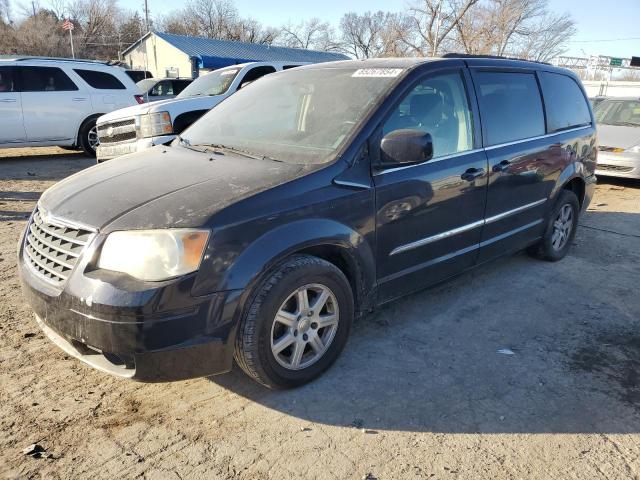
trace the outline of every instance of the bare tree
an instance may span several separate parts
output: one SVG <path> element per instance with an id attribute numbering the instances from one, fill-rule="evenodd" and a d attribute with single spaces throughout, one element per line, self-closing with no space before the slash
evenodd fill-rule
<path id="1" fill-rule="evenodd" d="M 340 41 L 336 39 L 336 34 L 334 30 L 328 22 L 324 22 L 318 18 L 314 18 L 295 24 L 289 23 L 281 28 L 281 32 L 277 42 L 281 45 L 294 48 L 311 49 L 326 51 L 337 51 L 341 50 L 341 45 Z"/>
<path id="2" fill-rule="evenodd" d="M 406 44 L 415 55 L 426 56 L 435 56 L 441 53 L 443 45 L 448 39 L 460 21 L 472 6 L 480 0 L 420 0 L 409 9 L 404 29 L 398 29 L 399 39 Z"/>
<path id="3" fill-rule="evenodd" d="M 340 28 L 343 48 L 346 53 L 356 58 L 366 58 L 388 56 L 405 56 L 407 52 L 406 44 L 400 41 L 398 31 L 403 28 L 401 15 L 388 12 L 379 11 L 375 12 L 366 12 L 362 14 L 351 12 L 344 14 L 340 22 Z"/>

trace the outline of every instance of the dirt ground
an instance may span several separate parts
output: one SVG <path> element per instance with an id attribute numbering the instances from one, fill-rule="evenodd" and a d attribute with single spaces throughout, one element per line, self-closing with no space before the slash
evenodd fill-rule
<path id="1" fill-rule="evenodd" d="M 321 379 L 295 391 L 270 392 L 247 379 L 237 368 L 231 374 L 170 384 L 142 385 L 104 375 L 64 355 L 39 332 L 28 306 L 22 299 L 16 275 L 16 242 L 42 190 L 62 178 L 93 163 L 81 155 L 54 149 L 18 151 L 0 151 L 0 219 L 0 475 L 9 478 L 236 478 L 523 479 L 619 479 L 640 477 L 640 182 L 602 179 L 589 212 L 583 217 L 571 254 L 559 263 L 540 262 L 519 254 L 492 263 L 432 289 L 411 296 L 357 322 L 342 357 Z M 40 458 L 24 455 L 22 449 L 36 442 L 47 451 Z M 513 350 L 514 356 L 497 353 L 504 348 Z"/>

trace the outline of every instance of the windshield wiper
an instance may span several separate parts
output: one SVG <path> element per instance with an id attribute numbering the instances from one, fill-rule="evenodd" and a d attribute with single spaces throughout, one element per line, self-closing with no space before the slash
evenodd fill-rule
<path id="1" fill-rule="evenodd" d="M 239 154 L 248 158 L 263 160 L 268 159 L 266 160 L 281 161 L 276 159 L 269 157 L 265 155 L 256 154 L 252 152 L 242 149 L 235 147 L 228 146 L 221 144 L 200 144 L 192 145 L 190 144 L 191 147 L 202 147 L 234 153 Z"/>

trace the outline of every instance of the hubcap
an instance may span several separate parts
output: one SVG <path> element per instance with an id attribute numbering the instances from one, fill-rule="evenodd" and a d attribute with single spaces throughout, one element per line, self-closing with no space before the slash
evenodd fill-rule
<path id="1" fill-rule="evenodd" d="M 271 349 L 275 359 L 283 367 L 290 370 L 299 370 L 308 367 L 320 359 L 326 352 L 334 338 L 337 330 L 339 318 L 338 302 L 333 292 L 326 286 L 319 284 L 308 284 L 291 293 L 282 304 L 273 321 L 271 331 Z"/>
<path id="2" fill-rule="evenodd" d="M 565 204 L 560 210 L 554 222 L 552 237 L 551 242 L 553 247 L 557 252 L 565 246 L 569 239 L 573 226 L 573 210 L 570 204 Z"/>
<path id="3" fill-rule="evenodd" d="M 97 132 L 97 128 L 95 125 L 89 132 L 87 137 L 89 146 L 95 151 L 100 142 L 98 136 Z"/>

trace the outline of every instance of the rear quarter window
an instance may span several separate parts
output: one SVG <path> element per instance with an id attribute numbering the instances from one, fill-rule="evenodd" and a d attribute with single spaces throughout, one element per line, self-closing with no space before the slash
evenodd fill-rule
<path id="1" fill-rule="evenodd" d="M 591 117 L 586 99 L 576 81 L 570 77 L 565 75 L 547 72 L 541 72 L 541 81 L 547 115 L 548 127 L 550 133 L 574 127 L 589 125 L 591 124 Z"/>
<path id="2" fill-rule="evenodd" d="M 122 82 L 112 74 L 100 71 L 80 69 L 73 69 L 87 84 L 96 89 L 117 90 L 125 90 L 126 88 Z"/>
<path id="3" fill-rule="evenodd" d="M 545 134 L 545 122 L 541 97 L 535 73 L 495 72 L 484 71 L 476 72 L 474 76 L 480 109 L 483 132 L 487 146 L 527 139 Z"/>

